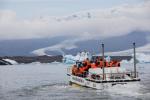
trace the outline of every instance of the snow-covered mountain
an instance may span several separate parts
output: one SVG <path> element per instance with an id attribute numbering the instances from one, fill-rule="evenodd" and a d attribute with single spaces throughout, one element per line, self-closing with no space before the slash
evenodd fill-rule
<path id="1" fill-rule="evenodd" d="M 147 44 L 141 47 L 136 48 L 136 59 L 141 63 L 147 63 L 148 62 L 149 64 L 150 60 L 150 43 L 148 44 Z M 116 52 L 109 52 L 105 53 L 106 55 L 117 56 L 121 56 L 119 55 L 123 56 L 121 55 L 126 56 L 133 56 L 133 49 L 129 49 L 129 50 L 120 51 Z"/>
<path id="2" fill-rule="evenodd" d="M 83 11 L 63 16 L 45 16 L 45 15 L 31 19 L 27 19 L 23 20 L 22 19 L 18 20 L 15 12 L 11 11 L 5 11 L 0 13 L 3 15 L 0 20 L 0 28 L 1 32 L 0 43 L 0 56 L 29 55 L 46 55 L 75 54 L 81 51 L 86 50 L 93 53 L 100 53 L 100 43 L 103 42 L 106 44 L 106 52 L 122 51 L 133 48 L 129 46 L 132 42 L 136 42 L 138 47 L 143 46 L 150 42 L 150 30 L 149 26 L 150 26 L 149 8 L 150 3 L 135 5 L 125 5 L 104 9 L 98 9 Z M 11 30 L 7 29 L 10 28 Z"/>
<path id="3" fill-rule="evenodd" d="M 98 40 L 89 40 L 81 41 L 83 40 L 78 40 L 75 38 L 73 38 L 67 39 L 63 41 L 53 45 L 50 45 L 46 47 L 36 49 L 32 51 L 32 54 L 39 55 L 51 55 L 53 54 L 49 52 L 58 52 L 63 55 L 66 54 L 76 54 L 76 53 L 81 51 L 86 50 L 92 53 L 99 53 L 101 51 L 100 46 L 100 42 L 102 41 L 104 42 L 106 47 L 105 46 L 105 51 L 108 52 L 122 51 L 127 50 L 131 48 L 132 48 L 132 43 L 135 42 L 137 43 L 137 47 L 138 47 L 144 46 L 150 42 L 147 39 L 147 37 L 149 33 L 150 32 L 134 32 L 132 33 L 128 33 L 130 34 L 126 35 L 115 37 L 105 39 L 101 38 Z M 113 54 L 115 54 L 114 52 Z"/>
<path id="4" fill-rule="evenodd" d="M 34 54 L 30 52 L 36 51 L 40 49 L 40 50 L 42 49 L 44 53 L 48 54 L 49 55 L 59 55 L 63 52 L 66 54 L 71 54 L 76 55 L 76 53 L 81 51 L 86 50 L 93 53 L 97 53 L 101 52 L 100 46 L 102 40 L 105 44 L 105 51 L 108 52 L 123 51 L 132 48 L 132 43 L 133 41 L 136 42 L 138 48 L 145 45 L 150 42 L 147 41 L 147 35 L 149 34 L 150 34 L 149 32 L 146 32 L 148 34 L 146 35 L 145 36 L 145 32 L 134 32 L 135 33 L 130 33 L 127 35 L 115 37 L 105 39 L 101 38 L 94 40 L 77 41 L 73 40 L 78 38 L 74 37 L 60 37 L 50 38 L 34 39 L 10 40 L 6 40 L 0 41 L 0 55 L 3 56 L 27 56 L 40 55 L 40 53 L 38 53 Z M 60 47 L 61 44 L 65 46 L 61 46 L 61 49 L 59 47 L 59 50 L 56 49 L 56 45 Z M 53 46 L 53 50 L 49 50 L 48 51 L 48 47 L 52 48 Z M 42 48 L 47 48 L 43 50 Z M 55 46 L 55 50 L 54 48 Z M 66 48 L 67 46 L 67 50 Z M 61 50 L 61 52 L 59 51 Z M 65 41 L 67 42 L 64 42 Z"/>
<path id="5" fill-rule="evenodd" d="M 70 44 L 70 46 L 63 43 L 62 45 L 60 42 L 60 44 L 45 48 L 38 49 L 33 51 L 32 53 L 36 54 L 37 55 L 48 55 L 47 52 L 50 51 L 58 51 L 60 52 L 65 56 L 63 57 L 67 59 L 66 62 L 70 62 L 76 60 L 77 57 L 72 55 L 73 54 L 65 55 L 65 51 L 62 50 L 67 49 L 69 49 L 78 48 L 74 45 L 76 44 Z M 137 60 L 142 63 L 143 62 L 150 62 L 150 43 L 147 44 L 142 46 L 137 47 L 136 50 Z M 105 55 L 110 56 L 133 56 L 133 49 L 131 48 L 132 49 L 122 50 L 124 51 L 109 52 L 105 52 Z M 102 54 L 97 54 L 100 55 Z M 132 45 L 131 46 L 132 48 Z"/>
<path id="6" fill-rule="evenodd" d="M 134 54 L 133 53 L 133 49 L 129 49 L 127 50 L 114 52 L 110 52 L 104 53 L 107 55 L 116 56 L 119 55 L 117 56 L 121 55 L 126 56 Z M 147 44 L 141 47 L 136 48 L 137 55 L 138 54 L 145 54 L 150 56 L 150 43 L 148 44 Z"/>

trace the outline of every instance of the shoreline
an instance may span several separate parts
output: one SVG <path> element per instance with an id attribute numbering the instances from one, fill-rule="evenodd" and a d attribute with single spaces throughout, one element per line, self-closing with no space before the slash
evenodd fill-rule
<path id="1" fill-rule="evenodd" d="M 23 63 L 26 64 L 34 62 L 47 63 L 58 62 L 62 62 L 63 60 L 63 56 L 62 55 L 50 56 L 45 55 L 43 56 L 6 56 L 0 57 L 0 65 L 11 65 L 11 63 L 4 60 L 4 59 L 8 59 L 13 60 L 17 62 L 19 64 Z M 110 55 L 111 59 L 120 61 L 125 60 L 129 61 L 130 60 L 132 59 L 132 56 L 111 56 Z"/>
<path id="2" fill-rule="evenodd" d="M 0 57 L 0 61 L 3 61 L 3 59 L 8 59 L 13 60 L 20 64 L 21 63 L 25 63 L 25 64 L 34 62 L 47 63 L 56 62 L 54 61 L 58 62 L 62 62 L 63 56 L 59 55 L 55 56 L 49 56 L 43 55 L 45 56 L 6 56 Z"/>

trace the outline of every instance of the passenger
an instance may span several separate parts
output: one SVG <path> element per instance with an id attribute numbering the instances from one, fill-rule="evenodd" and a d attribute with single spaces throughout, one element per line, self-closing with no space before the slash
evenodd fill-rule
<path id="1" fill-rule="evenodd" d="M 99 63 L 98 58 L 95 62 L 95 64 L 98 68 Z"/>
<path id="2" fill-rule="evenodd" d="M 117 62 L 116 65 L 116 67 L 120 67 L 120 62 Z"/>
<path id="3" fill-rule="evenodd" d="M 99 62 L 101 58 L 98 56 L 97 59 Z"/>
<path id="4" fill-rule="evenodd" d="M 106 62 L 106 67 L 110 67 L 110 62 Z"/>
<path id="5" fill-rule="evenodd" d="M 79 68 L 78 76 L 83 77 L 85 77 L 85 67 L 83 66 Z"/>
<path id="6" fill-rule="evenodd" d="M 72 68 L 72 74 L 75 75 L 75 64 Z"/>
<path id="7" fill-rule="evenodd" d="M 77 66 L 75 64 L 72 69 L 72 73 L 73 75 L 77 75 L 77 74 L 79 70 Z"/>
<path id="8" fill-rule="evenodd" d="M 94 63 L 92 63 L 91 66 L 91 68 L 97 68 L 96 64 Z"/>
<path id="9" fill-rule="evenodd" d="M 79 69 L 80 73 L 83 73 L 84 71 L 84 67 L 80 67 Z"/>
<path id="10" fill-rule="evenodd" d="M 88 69 L 91 68 L 91 65 L 92 64 L 88 65 L 86 71 L 90 70 Z"/>
<path id="11" fill-rule="evenodd" d="M 116 62 L 115 60 L 112 60 L 112 67 L 113 67 L 117 66 L 116 65 L 115 66 Z"/>
<path id="12" fill-rule="evenodd" d="M 83 62 L 79 62 L 78 66 L 79 68 L 83 66 L 82 63 Z"/>
<path id="13" fill-rule="evenodd" d="M 83 61 L 82 63 L 82 67 L 83 67 L 87 66 L 87 62 Z"/>
<path id="14" fill-rule="evenodd" d="M 88 58 L 86 59 L 87 65 L 90 65 L 91 64 L 89 59 Z"/>
<path id="15" fill-rule="evenodd" d="M 111 62 L 109 63 L 110 67 L 113 67 L 113 61 L 109 61 Z"/>
<path id="16" fill-rule="evenodd" d="M 111 61 L 110 62 L 106 62 L 106 67 L 113 67 L 113 63 L 115 62 Z"/>
<path id="17" fill-rule="evenodd" d="M 100 61 L 100 66 L 102 69 L 103 65 L 103 61 Z"/>
<path id="18" fill-rule="evenodd" d="M 106 67 L 106 61 L 104 61 L 104 67 Z"/>

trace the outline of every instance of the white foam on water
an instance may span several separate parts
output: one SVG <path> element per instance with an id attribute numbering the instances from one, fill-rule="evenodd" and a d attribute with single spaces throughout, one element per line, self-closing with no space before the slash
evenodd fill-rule
<path id="1" fill-rule="evenodd" d="M 150 64 L 147 63 L 143 64 L 137 64 L 137 68 L 140 73 L 141 81 L 142 82 L 135 82 L 134 84 L 116 85 L 115 85 L 111 87 L 107 87 L 102 90 L 98 90 L 87 88 L 79 88 L 73 87 L 68 85 L 69 81 L 69 80 L 66 74 L 68 65 L 67 64 L 57 63 L 45 64 L 37 63 L 34 63 L 30 64 L 15 65 L 9 66 L 11 65 L 4 66 L 0 66 L 0 97 L 5 97 L 2 99 L 7 100 L 12 100 L 10 99 L 17 100 L 37 100 L 37 98 L 39 98 L 45 100 L 51 100 L 56 99 L 61 100 L 62 98 L 69 99 L 77 100 L 78 99 L 87 99 L 89 98 L 94 100 L 96 99 L 100 100 L 101 99 L 109 99 L 116 100 L 114 99 L 119 98 L 122 100 L 127 100 L 125 99 L 132 100 L 137 100 L 137 98 L 145 100 L 149 100 L 150 98 L 150 86 L 149 88 L 150 80 Z M 133 68 L 132 64 L 123 64 L 124 69 L 125 68 L 131 69 Z M 76 96 L 76 98 L 73 97 Z"/>
<path id="2" fill-rule="evenodd" d="M 120 95 L 124 96 L 135 97 L 141 96 L 144 94 L 140 93 L 141 86 L 142 88 L 143 86 L 139 84 L 137 83 L 139 82 L 134 82 L 136 83 L 128 83 L 123 85 L 121 84 L 116 85 L 108 88 L 107 91 L 112 95 Z"/>
<path id="3" fill-rule="evenodd" d="M 67 66 L 63 64 L 47 64 L 34 63 L 30 64 L 14 65 L 0 66 L 0 86 L 4 91 L 8 91 L 16 89 L 19 89 L 26 86 L 37 86 L 45 84 L 49 84 L 55 82 L 67 82 L 66 69 Z"/>

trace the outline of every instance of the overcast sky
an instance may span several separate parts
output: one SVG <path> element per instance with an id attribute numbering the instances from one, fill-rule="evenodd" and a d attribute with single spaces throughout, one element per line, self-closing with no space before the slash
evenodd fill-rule
<path id="1" fill-rule="evenodd" d="M 49 15 L 53 16 L 70 14 L 73 13 L 81 11 L 95 9 L 106 8 L 110 8 L 116 6 L 128 4 L 138 4 L 143 2 L 146 0 L 0 0 L 0 9 L 3 10 L 12 10 L 18 14 L 16 15 L 20 18 L 29 18 L 33 17 Z"/>
<path id="2" fill-rule="evenodd" d="M 101 37 L 105 38 L 110 37 L 124 35 L 134 31 L 150 31 L 150 0 L 0 0 L 0 35 L 1 35 L 0 39 L 14 39 L 43 38 L 47 37 L 66 36 L 74 36 L 79 37 L 79 40 L 95 39 Z M 89 15 L 90 12 L 91 19 L 86 19 Z M 78 17 L 76 18 L 72 18 L 72 14 Z"/>

